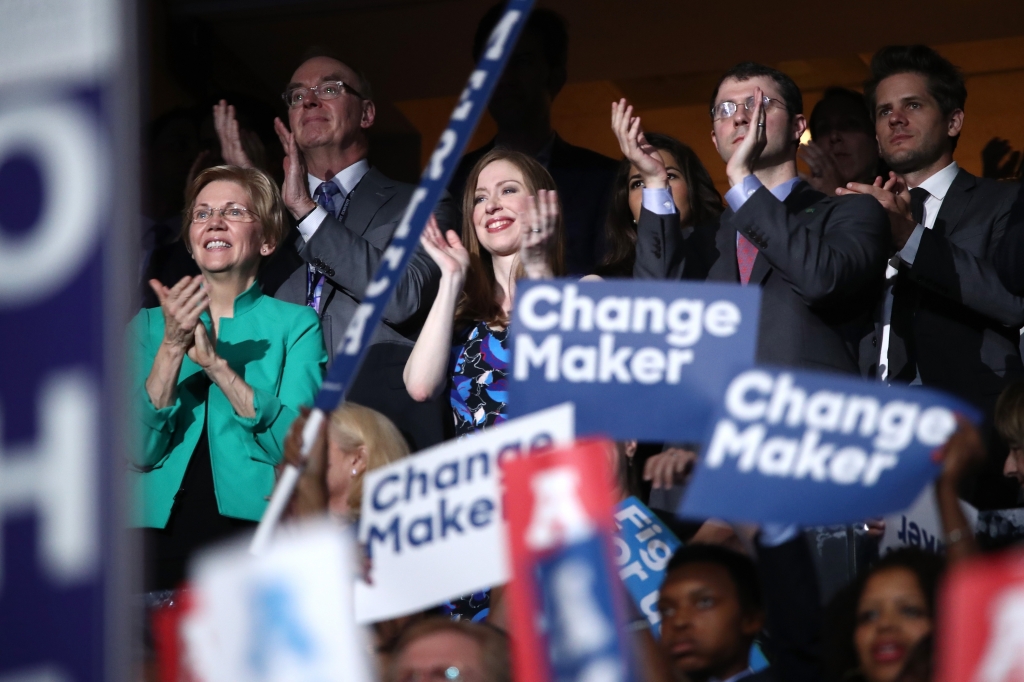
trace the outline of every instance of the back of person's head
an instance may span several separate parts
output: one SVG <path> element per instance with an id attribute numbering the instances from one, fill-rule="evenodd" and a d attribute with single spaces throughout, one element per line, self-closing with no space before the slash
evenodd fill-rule
<path id="1" fill-rule="evenodd" d="M 872 120 L 876 119 L 877 109 L 876 95 L 878 86 L 885 79 L 895 75 L 909 73 L 921 75 L 926 79 L 928 93 L 937 103 L 943 115 L 949 117 L 955 110 L 964 110 L 967 92 L 963 76 L 960 70 L 930 47 L 923 45 L 911 45 L 907 46 L 887 46 L 875 53 L 871 61 L 871 75 L 864 85 L 864 93 Z M 959 136 L 951 138 L 954 149 Z"/>
<path id="2" fill-rule="evenodd" d="M 409 455 L 409 448 L 407 442 L 393 422 L 378 411 L 350 402 L 345 402 L 331 412 L 328 434 L 331 441 L 345 451 L 351 451 L 363 447 L 366 452 L 366 468 L 353 479 L 348 496 L 348 508 L 357 512 L 361 508 L 363 475 L 368 472 L 399 460 Z"/>
<path id="3" fill-rule="evenodd" d="M 818 140 L 834 130 L 863 132 L 874 138 L 875 134 L 873 119 L 870 115 L 864 95 L 858 92 L 843 87 L 830 87 L 824 92 L 822 97 L 812 110 L 809 122 L 809 127 L 813 139 Z"/>
<path id="4" fill-rule="evenodd" d="M 456 320 L 472 322 L 485 321 L 490 324 L 507 325 L 508 320 L 496 298 L 495 280 L 491 256 L 480 244 L 474 223 L 474 214 L 476 191 L 481 172 L 492 163 L 503 161 L 515 166 L 522 174 L 527 194 L 535 196 L 539 190 L 556 191 L 557 187 L 548 170 L 533 158 L 525 154 L 497 146 L 479 159 L 468 175 L 462 200 L 463 220 L 461 238 L 472 259 L 462 297 L 456 312 Z M 564 217 L 560 209 L 552 239 L 556 241 L 551 251 L 551 268 L 556 277 L 565 274 L 564 260 L 565 240 Z M 521 264 L 514 275 L 518 279 L 524 275 Z"/>
<path id="5" fill-rule="evenodd" d="M 636 226 L 629 203 L 631 162 L 624 158 L 620 163 L 615 176 L 606 224 L 607 252 L 598 273 L 603 276 L 631 276 L 635 258 Z M 675 138 L 661 133 L 652 132 L 644 134 L 651 147 L 669 152 L 678 163 L 688 192 L 688 225 L 708 225 L 714 223 L 723 211 L 722 198 L 709 173 L 697 155 L 689 146 Z"/>
<path id="6" fill-rule="evenodd" d="M 277 185 L 271 177 L 261 170 L 228 165 L 222 165 L 205 169 L 196 177 L 187 191 L 181 234 L 181 238 L 191 253 L 189 234 L 192 223 L 192 215 L 198 195 L 209 184 L 220 181 L 232 182 L 244 188 L 249 198 L 248 208 L 258 219 L 262 227 L 262 238 L 276 245 L 281 243 L 285 236 L 289 224 L 284 203 Z"/>
<path id="7" fill-rule="evenodd" d="M 758 77 L 768 78 L 775 83 L 779 90 L 779 95 L 784 104 L 790 119 L 799 114 L 803 114 L 803 101 L 800 89 L 791 77 L 779 70 L 768 66 L 749 61 L 737 64 L 724 73 L 717 82 L 712 92 L 708 111 L 713 113 L 722 84 L 728 80 L 746 81 Z"/>
<path id="8" fill-rule="evenodd" d="M 1017 381 L 1008 385 L 999 396 L 994 410 L 994 424 L 997 431 L 1002 438 L 1012 446 L 1024 447 L 1024 381 Z"/>
<path id="9" fill-rule="evenodd" d="M 665 582 L 672 580 L 673 573 L 684 567 L 694 564 L 710 564 L 721 568 L 728 576 L 735 587 L 738 600 L 742 611 L 746 613 L 763 611 L 763 601 L 760 583 L 756 566 L 753 560 L 748 556 L 719 545 L 692 543 L 682 547 L 673 555 L 666 568 Z"/>
<path id="10" fill-rule="evenodd" d="M 511 676 L 508 637 L 504 632 L 488 624 L 469 621 L 454 621 L 444 617 L 433 617 L 413 623 L 399 638 L 395 646 L 391 666 L 384 678 L 389 682 L 406 682 L 439 673 L 448 678 L 484 682 L 511 682 Z"/>
<path id="11" fill-rule="evenodd" d="M 542 50 L 545 61 L 551 73 L 556 75 L 555 82 L 559 82 L 558 89 L 564 83 L 567 72 L 569 39 L 567 24 L 564 18 L 555 11 L 544 8 L 533 8 L 523 29 L 520 41 L 528 35 L 535 36 Z M 491 33 L 505 10 L 505 3 L 500 3 L 491 7 L 479 21 L 472 45 L 472 55 L 474 62 L 478 63 Z"/>

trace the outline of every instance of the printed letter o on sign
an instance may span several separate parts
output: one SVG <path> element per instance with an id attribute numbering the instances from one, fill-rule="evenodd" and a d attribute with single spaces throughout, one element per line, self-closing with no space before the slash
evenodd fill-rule
<path id="1" fill-rule="evenodd" d="M 0 111 L 0 162 L 12 152 L 27 153 L 38 163 L 44 183 L 44 205 L 36 225 L 23 239 L 5 239 L 0 230 L 0 304 L 28 304 L 54 294 L 79 273 L 79 267 L 95 243 L 99 232 L 101 201 L 105 200 L 106 165 L 95 126 L 83 112 L 71 105 L 56 105 L 46 102 L 46 106 Z"/>

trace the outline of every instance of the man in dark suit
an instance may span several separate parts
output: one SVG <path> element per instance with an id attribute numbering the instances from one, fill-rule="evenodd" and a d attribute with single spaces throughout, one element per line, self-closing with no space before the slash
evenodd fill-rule
<path id="1" fill-rule="evenodd" d="M 669 562 L 658 600 L 658 610 L 662 617 L 660 647 L 677 677 L 696 682 L 722 681 L 735 682 L 819 682 L 822 678 L 819 641 L 821 619 L 817 575 L 806 538 L 795 527 L 763 530 L 757 542 L 757 565 L 747 556 L 718 545 L 694 543 L 680 548 Z M 756 673 L 749 666 L 751 646 L 766 624 L 769 637 L 764 644 L 773 665 Z"/>
<path id="2" fill-rule="evenodd" d="M 680 230 L 678 213 L 667 185 L 667 173 L 658 153 L 644 143 L 640 122 L 623 100 L 613 109 L 613 126 L 624 153 L 640 171 L 644 185 L 634 276 L 639 279 L 691 278 L 759 285 L 763 289 L 756 358 L 758 362 L 852 373 L 858 372 L 858 342 L 869 327 L 887 257 L 888 227 L 884 211 L 863 197 L 847 198 L 827 197 L 797 177 L 796 156 L 800 137 L 806 129 L 801 93 L 792 79 L 775 69 L 748 62 L 733 67 L 721 79 L 711 98 L 712 139 L 723 159 L 732 189 L 725 195 L 729 206 L 716 226 L 700 226 L 687 235 Z"/>
<path id="3" fill-rule="evenodd" d="M 885 47 L 872 58 L 872 76 L 865 86 L 865 94 L 874 117 L 881 155 L 894 173 L 872 185 L 852 183 L 839 192 L 874 196 L 888 213 L 895 254 L 890 260 L 882 320 L 868 339 L 876 354 L 862 356 L 863 367 L 885 381 L 920 384 L 945 390 L 972 402 L 990 416 L 997 397 L 1008 382 L 1024 376 L 1018 345 L 1019 330 L 1024 323 L 1024 300 L 1005 289 L 991 260 L 1003 238 L 1019 185 L 978 178 L 958 167 L 952 156 L 964 121 L 965 84 L 957 68 L 928 47 L 919 45 Z M 986 506 L 1012 500 L 999 474 L 1006 448 L 992 448 L 992 461 L 974 495 L 974 502 Z"/>
<path id="4" fill-rule="evenodd" d="M 588 149 L 572 145 L 563 140 L 551 127 L 551 105 L 567 79 L 568 34 L 564 19 L 552 10 L 533 9 L 487 108 L 499 127 L 496 137 L 484 146 L 463 156 L 448 188 L 460 204 L 468 175 L 476 162 L 496 145 L 522 152 L 537 159 L 550 173 L 555 181 L 562 206 L 566 233 L 566 263 L 568 274 L 590 274 L 603 257 L 605 248 L 604 227 L 611 186 L 618 164 L 615 160 Z M 473 45 L 473 59 L 478 61 L 491 31 L 502 14 L 503 5 L 493 6 L 479 23 Z"/>
<path id="5" fill-rule="evenodd" d="M 289 127 L 275 119 L 275 127 L 286 152 L 283 200 L 298 224 L 260 278 L 265 292 L 279 299 L 314 307 L 321 316 L 326 344 L 332 358 L 403 214 L 415 187 L 391 180 L 369 165 L 367 130 L 374 124 L 375 110 L 366 78 L 334 57 L 323 54 L 308 57 L 295 72 L 284 96 L 288 109 Z M 450 418 L 446 397 L 418 404 L 406 392 L 402 375 L 405 363 L 436 293 L 440 272 L 426 253 L 418 250 L 405 273 L 376 333 L 366 359 L 347 396 L 352 401 L 377 410 L 392 419 L 415 451 L 442 441 Z M 447 196 L 435 212 L 443 230 L 455 226 L 454 207 Z"/>

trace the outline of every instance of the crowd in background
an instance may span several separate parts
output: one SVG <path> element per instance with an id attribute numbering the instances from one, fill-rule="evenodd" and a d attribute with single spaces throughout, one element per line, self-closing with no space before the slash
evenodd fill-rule
<path id="1" fill-rule="evenodd" d="M 620 499 L 634 494 L 655 509 L 686 544 L 672 559 L 661 595 L 662 639 L 636 633 L 650 680 L 929 680 L 936 585 L 945 565 L 979 552 L 958 499 L 987 510 L 1018 506 L 1024 486 L 1024 377 L 1019 337 L 1024 319 L 1024 218 L 1017 156 L 997 139 L 985 151 L 986 178 L 974 177 L 953 160 L 968 95 L 958 68 L 926 46 L 890 46 L 875 53 L 863 92 L 831 87 L 806 118 L 801 92 L 789 75 L 749 61 L 725 71 L 709 98 L 709 123 L 731 187 L 723 198 L 688 143 L 644 128 L 643 115 L 624 100 L 612 103 L 609 122 L 623 155 L 619 161 L 567 143 L 551 126 L 551 105 L 566 81 L 568 37 L 565 21 L 551 10 L 534 10 L 488 106 L 498 132 L 486 146 L 467 153 L 429 223 L 344 404 L 332 413 L 304 470 L 290 513 L 358 518 L 363 474 L 426 448 L 506 420 L 509 329 L 518 280 L 557 277 L 716 281 L 762 287 L 757 361 L 945 390 L 978 407 L 986 417 L 977 428 L 965 422 L 945 448 L 935 490 L 947 548 L 945 559 L 913 549 L 887 554 L 822 608 L 812 556 L 803 535 L 791 528 L 738 529 L 714 520 L 678 520 L 671 515 L 699 454 L 692 444 L 624 442 L 609 454 Z M 282 461 L 298 462 L 299 434 L 308 406 L 409 202 L 414 187 L 389 178 L 367 161 L 376 109 L 368 76 L 325 48 L 306 53 L 283 88 L 284 116 L 273 123 L 282 163 L 230 102 L 218 102 L 209 118 L 174 112 L 151 125 L 142 258 L 143 307 L 131 325 L 140 449 L 130 467 L 135 498 L 133 519 L 146 547 L 146 590 L 172 589 L 184 578 L 188 560 L 199 548 L 252 527 L 261 516 Z M 469 679 L 509 679 L 502 590 L 497 587 L 416 616 L 377 624 L 378 647 L 391 678 L 405 682 L 456 666 Z M 477 58 L 501 12 L 500 5 L 485 14 L 471 47 Z M 748 670 L 749 650 L 756 640 L 772 665 L 758 674 Z"/>

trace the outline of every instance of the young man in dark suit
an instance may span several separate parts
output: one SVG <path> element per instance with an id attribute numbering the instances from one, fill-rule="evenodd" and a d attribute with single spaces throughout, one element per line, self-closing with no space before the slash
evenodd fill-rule
<path id="1" fill-rule="evenodd" d="M 375 108 L 367 79 L 331 55 L 314 53 L 297 68 L 283 96 L 288 107 L 288 127 L 278 118 L 274 124 L 285 151 L 282 196 L 297 225 L 259 278 L 265 293 L 282 300 L 314 307 L 321 316 L 326 345 L 331 359 L 401 219 L 415 187 L 389 179 L 368 163 L 368 129 L 374 124 Z M 354 402 L 381 411 L 397 425 L 414 451 L 444 441 L 446 422 L 450 420 L 445 397 L 429 402 L 414 402 L 405 389 L 401 374 L 436 292 L 440 272 L 428 256 L 418 249 L 385 313 L 363 365 L 346 397 Z M 455 208 L 447 195 L 435 212 L 443 230 L 455 227 Z"/>
<path id="2" fill-rule="evenodd" d="M 1010 382 L 1024 376 L 1018 345 L 1020 328 L 1024 325 L 1024 300 L 1006 289 L 992 261 L 1005 233 L 1019 185 L 976 177 L 959 167 L 952 157 L 963 125 L 966 88 L 959 70 L 929 47 L 920 45 L 883 47 L 872 59 L 872 75 L 864 91 L 874 118 L 881 155 L 893 172 L 871 185 L 852 183 L 838 193 L 874 196 L 888 214 L 895 253 L 886 271 L 886 291 L 881 321 L 863 346 L 876 352 L 861 355 L 865 370 L 885 381 L 918 384 L 942 389 L 968 400 L 990 415 L 1000 392 Z M 973 501 L 985 506 L 1013 501 L 999 474 L 1006 448 L 991 448 L 993 460 L 979 482 Z"/>
<path id="3" fill-rule="evenodd" d="M 723 75 L 711 98 L 712 140 L 725 164 L 731 188 L 725 197 L 729 205 L 718 225 L 700 226 L 684 236 L 668 186 L 665 166 L 657 152 L 646 145 L 639 119 L 623 100 L 613 105 L 612 124 L 624 153 L 640 171 L 644 186 L 634 274 L 637 279 L 702 279 L 758 285 L 763 289 L 756 358 L 759 362 L 851 373 L 858 372 L 858 341 L 867 330 L 881 287 L 889 237 L 885 212 L 863 197 L 847 198 L 829 197 L 814 190 L 797 176 L 796 156 L 800 137 L 806 129 L 800 90 L 788 76 L 774 69 L 749 62 L 735 66 Z"/>
<path id="4" fill-rule="evenodd" d="M 605 243 L 604 229 L 611 186 L 618 164 L 615 160 L 588 149 L 571 145 L 560 137 L 551 125 L 551 109 L 554 99 L 565 84 L 567 76 L 568 34 L 564 19 L 550 9 L 534 8 L 487 107 L 498 126 L 497 136 L 484 146 L 463 156 L 448 188 L 460 203 L 466 180 L 474 164 L 496 145 L 522 152 L 537 159 L 550 173 L 555 181 L 562 206 L 566 235 L 565 259 L 568 273 L 582 275 L 591 273 L 604 256 Z M 480 21 L 473 43 L 473 59 L 478 62 L 491 31 L 499 19 L 504 8 L 502 3 L 491 8 Z"/>
<path id="5" fill-rule="evenodd" d="M 747 556 L 718 545 L 693 543 L 679 549 L 669 562 L 659 596 L 658 610 L 662 617 L 660 647 L 678 678 L 698 682 L 757 682 L 777 680 L 781 682 L 819 682 L 822 678 L 819 644 L 821 616 L 815 567 L 805 537 L 794 528 L 778 528 L 767 535 L 763 531 L 757 543 L 757 563 Z M 755 673 L 749 666 L 751 645 L 766 627 L 770 638 L 762 644 L 773 663 L 770 667 Z"/>

